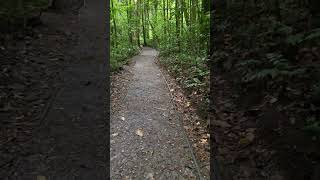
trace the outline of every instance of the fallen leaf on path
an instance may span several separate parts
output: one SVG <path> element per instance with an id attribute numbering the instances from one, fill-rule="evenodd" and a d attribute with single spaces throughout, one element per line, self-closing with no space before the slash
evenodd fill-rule
<path id="1" fill-rule="evenodd" d="M 276 98 L 272 98 L 270 101 L 271 105 L 272 104 L 278 101 L 278 99 Z"/>
<path id="2" fill-rule="evenodd" d="M 112 134 L 113 137 L 115 137 L 119 135 L 119 133 L 116 133 Z"/>
<path id="3" fill-rule="evenodd" d="M 148 173 L 147 178 L 150 180 L 155 180 L 154 177 L 155 176 L 151 173 Z"/>
<path id="4" fill-rule="evenodd" d="M 159 110 L 166 111 L 168 109 L 159 108 L 155 108 Z"/>
<path id="5" fill-rule="evenodd" d="M 189 102 L 187 102 L 186 107 L 189 107 L 191 103 Z"/>
<path id="6" fill-rule="evenodd" d="M 199 143 L 203 144 L 207 144 L 207 139 L 200 139 L 201 142 Z"/>
<path id="7" fill-rule="evenodd" d="M 141 137 L 143 136 L 143 130 L 144 129 L 140 128 L 136 130 L 136 134 Z"/>

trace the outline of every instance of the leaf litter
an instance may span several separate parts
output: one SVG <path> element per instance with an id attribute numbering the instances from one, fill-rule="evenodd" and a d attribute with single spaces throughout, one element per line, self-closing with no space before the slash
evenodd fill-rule
<path id="1" fill-rule="evenodd" d="M 178 111 L 182 114 L 183 128 L 186 130 L 188 137 L 191 141 L 197 159 L 200 166 L 205 168 L 201 168 L 201 172 L 202 176 L 206 179 L 210 178 L 209 173 L 210 175 L 210 153 L 209 140 L 210 136 L 206 121 L 203 119 L 201 119 L 197 113 L 197 103 L 192 104 L 193 100 L 198 101 L 199 96 L 191 100 L 187 95 L 186 97 L 184 90 L 178 85 L 176 81 L 173 77 L 169 75 L 163 66 L 157 62 L 163 71 L 165 78 L 168 82 L 170 91 L 174 97 L 174 101 L 177 107 Z M 193 92 L 192 94 L 197 94 L 197 92 Z"/>

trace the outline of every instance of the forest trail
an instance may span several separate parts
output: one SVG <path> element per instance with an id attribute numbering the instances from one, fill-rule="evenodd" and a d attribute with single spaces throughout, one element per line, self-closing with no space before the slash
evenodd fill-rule
<path id="1" fill-rule="evenodd" d="M 132 58 L 135 64 L 132 68 L 132 79 L 125 94 L 122 94 L 123 98 L 119 104 L 116 111 L 112 110 L 110 127 L 111 129 L 110 133 L 111 147 L 110 152 L 111 174 L 111 179 L 192 179 L 198 179 L 198 175 L 195 162 L 193 160 L 192 151 L 188 144 L 187 140 L 180 123 L 178 112 L 174 110 L 174 105 L 171 100 L 170 93 L 165 80 L 159 68 L 155 63 L 158 52 L 150 48 L 143 48 L 140 54 Z"/>

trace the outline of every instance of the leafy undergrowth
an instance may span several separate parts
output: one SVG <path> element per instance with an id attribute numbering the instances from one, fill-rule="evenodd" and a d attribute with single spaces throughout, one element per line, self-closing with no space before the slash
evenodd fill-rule
<path id="1" fill-rule="evenodd" d="M 171 46 L 174 44 L 168 44 L 164 47 L 160 47 L 160 54 L 157 62 L 163 69 L 164 75 L 166 79 L 179 111 L 183 114 L 182 119 L 184 127 L 192 144 L 192 146 L 195 151 L 196 157 L 200 164 L 200 170 L 204 179 L 209 179 L 210 163 L 209 161 L 210 157 L 210 153 L 209 140 L 210 136 L 208 128 L 208 117 L 208 108 L 209 102 L 208 98 L 209 92 L 209 69 L 207 65 L 206 52 L 202 52 L 200 51 L 192 53 L 186 53 L 188 50 L 183 51 Z"/>
<path id="2" fill-rule="evenodd" d="M 111 54 L 110 61 L 111 71 L 114 72 L 121 70 L 122 66 L 128 63 L 130 58 L 135 55 L 139 53 L 139 48 L 136 46 L 121 44 L 121 47 L 120 45 L 116 47 L 111 47 Z"/>
<path id="3" fill-rule="evenodd" d="M 294 4 L 287 4 L 281 1 L 281 6 L 288 9 L 281 9 L 282 19 L 270 12 L 264 2 L 256 3 L 257 8 L 246 7 L 246 17 L 240 9 L 244 7 L 236 3 L 230 5 L 227 15 L 217 14 L 216 45 L 212 58 L 213 59 L 214 73 L 212 79 L 213 87 L 212 97 L 214 101 L 214 124 L 216 155 L 225 167 L 229 167 L 233 179 L 245 178 L 249 179 L 274 178 L 299 180 L 304 179 L 308 180 L 319 179 L 320 165 L 320 140 L 320 124 L 319 119 L 320 105 L 319 77 L 320 55 L 320 33 L 319 24 L 307 24 L 306 20 L 310 21 L 308 10 Z"/>
<path id="4" fill-rule="evenodd" d="M 131 70 L 135 62 L 132 62 L 132 61 L 127 64 L 129 65 L 123 65 L 122 68 L 123 68 L 121 71 L 117 71 L 117 73 L 112 73 L 111 76 L 111 85 L 110 90 L 111 90 L 110 94 L 111 104 L 111 109 L 112 109 L 111 113 L 115 113 L 121 106 L 120 107 L 121 100 L 126 96 L 121 96 L 126 93 L 129 83 L 132 80 L 133 74 Z"/>
<path id="5" fill-rule="evenodd" d="M 206 122 L 203 122 L 203 118 L 198 115 L 197 108 L 198 106 L 195 101 L 191 101 L 190 97 L 186 96 L 185 89 L 180 86 L 175 78 L 168 72 L 166 67 L 160 66 L 170 89 L 170 92 L 172 95 L 178 111 L 182 114 L 181 118 L 183 126 L 188 136 L 198 162 L 200 168 L 200 172 L 203 179 L 210 179 L 210 148 L 209 141 L 210 135 L 207 126 Z M 158 58 L 156 63 L 160 63 Z"/>
<path id="6" fill-rule="evenodd" d="M 207 65 L 207 59 L 204 51 L 198 54 L 189 54 L 185 53 L 186 51 L 179 52 L 173 48 L 168 48 L 166 49 L 160 49 L 160 57 L 159 61 L 174 78 L 183 89 L 187 97 L 197 106 L 197 110 L 203 119 L 207 119 L 207 110 L 209 102 L 208 98 L 209 88 L 209 69 Z"/>

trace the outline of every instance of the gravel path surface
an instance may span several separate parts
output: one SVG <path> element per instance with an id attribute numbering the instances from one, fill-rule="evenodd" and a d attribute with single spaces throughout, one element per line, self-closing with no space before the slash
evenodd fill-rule
<path id="1" fill-rule="evenodd" d="M 156 50 L 149 48 L 143 48 L 140 55 L 133 57 L 134 65 L 132 71 L 133 75 L 124 98 L 115 112 L 111 111 L 111 138 L 110 160 L 111 164 L 111 179 L 155 179 L 159 180 L 164 179 L 197 179 L 197 175 L 191 152 L 185 137 L 176 112 L 172 103 L 169 90 L 159 68 L 154 62 L 157 52 Z"/>

